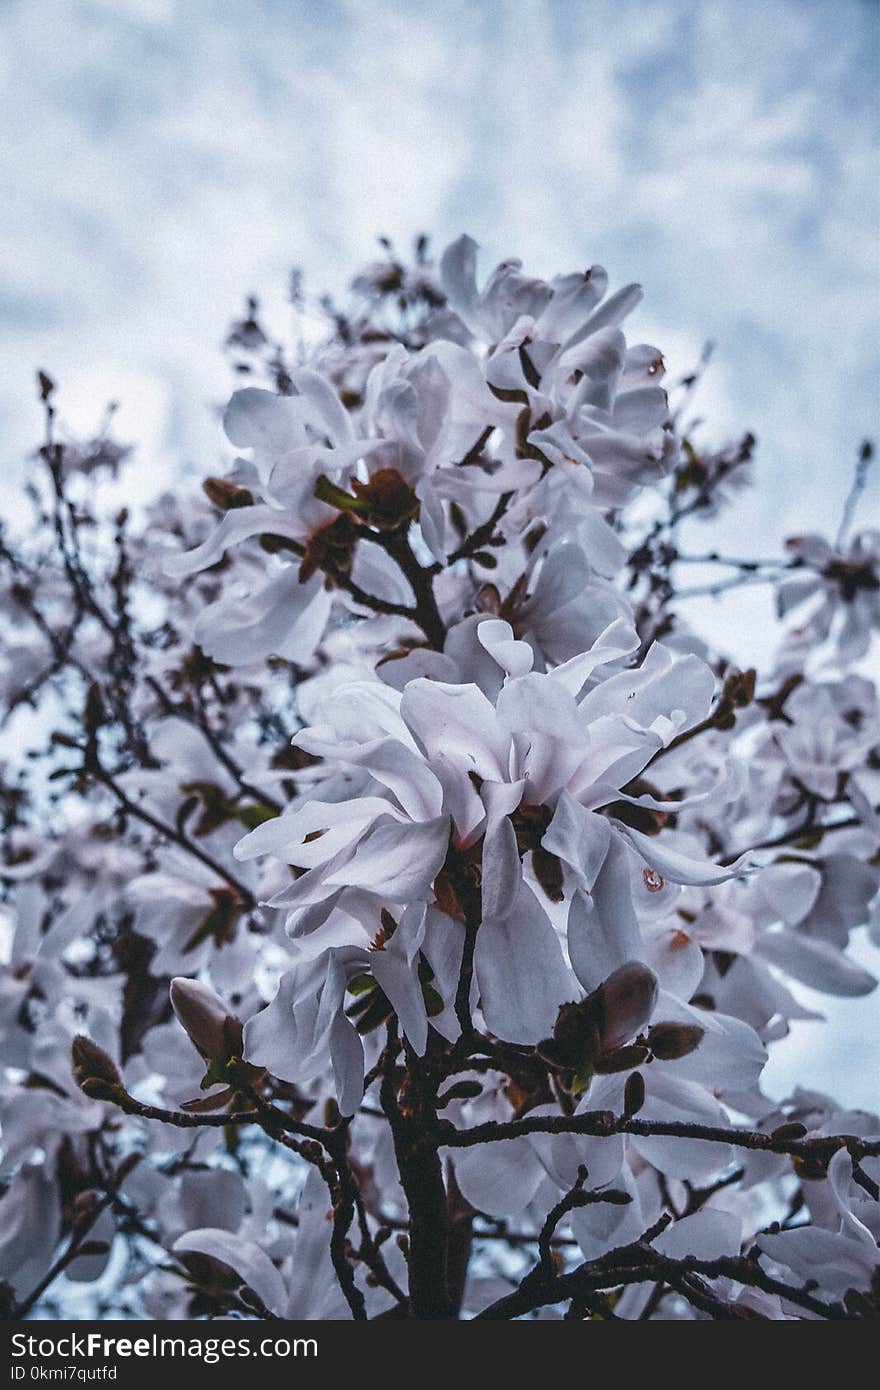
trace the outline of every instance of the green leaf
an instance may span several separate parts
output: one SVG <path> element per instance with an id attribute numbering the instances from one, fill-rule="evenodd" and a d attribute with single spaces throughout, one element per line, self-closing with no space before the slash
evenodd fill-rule
<path id="1" fill-rule="evenodd" d="M 237 808 L 235 812 L 235 817 L 246 829 L 251 830 L 256 828 L 267 821 L 274 818 L 278 813 L 266 804 L 255 803 Z"/>
<path id="2" fill-rule="evenodd" d="M 348 985 L 348 992 L 356 996 L 364 994 L 376 989 L 377 986 L 376 981 L 371 975 L 363 974 L 353 978 Z"/>
<path id="3" fill-rule="evenodd" d="M 359 499 L 346 492 L 322 474 L 316 480 L 314 494 L 316 498 L 341 511 L 361 515 L 368 515 L 370 508 L 369 502 L 365 499 Z"/>

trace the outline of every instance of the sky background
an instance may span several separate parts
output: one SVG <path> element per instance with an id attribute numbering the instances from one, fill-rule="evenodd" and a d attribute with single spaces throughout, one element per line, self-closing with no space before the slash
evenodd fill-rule
<path id="1" fill-rule="evenodd" d="M 453 0 L 432 6 L 388 0 L 0 0 L 0 492 L 4 511 L 13 508 L 22 459 L 40 438 L 32 371 L 41 366 L 60 382 L 60 413 L 76 430 L 96 428 L 108 399 L 120 401 L 117 434 L 139 444 L 131 486 L 140 498 L 191 468 L 199 476 L 215 471 L 224 449 L 214 413 L 230 383 L 219 345 L 247 290 L 259 292 L 278 333 L 288 326 L 284 291 L 290 266 L 303 266 L 311 290 L 341 289 L 384 232 L 401 244 L 427 230 L 439 247 L 465 229 L 484 246 L 483 268 L 514 254 L 540 275 L 604 263 L 614 285 L 639 279 L 647 291 L 631 332 L 663 348 L 673 373 L 690 370 L 708 338 L 718 349 L 698 402 L 717 443 L 750 427 L 759 437 L 758 488 L 723 529 L 738 547 L 764 552 L 786 534 L 813 527 L 836 532 L 859 441 L 877 431 L 878 189 L 877 139 L 880 14 L 876 0 Z M 735 596 L 725 601 L 725 626 L 745 655 L 770 651 L 763 599 Z M 843 1042 L 823 1049 L 818 1080 L 866 1076 Z M 873 1071 L 880 1074 L 878 1005 L 858 1004 L 862 1049 L 874 1038 Z M 860 515 L 878 522 L 880 495 L 876 471 Z"/>

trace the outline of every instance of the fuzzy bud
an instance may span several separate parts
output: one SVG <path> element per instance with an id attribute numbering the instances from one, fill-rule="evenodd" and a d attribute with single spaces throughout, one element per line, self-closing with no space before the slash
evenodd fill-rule
<path id="1" fill-rule="evenodd" d="M 73 1077 L 80 1089 L 92 1099 L 111 1099 L 116 1092 L 124 1089 L 120 1074 L 114 1062 L 106 1052 L 84 1035 L 77 1035 L 72 1043 L 71 1056 Z"/>
<path id="2" fill-rule="evenodd" d="M 691 1025 L 675 1022 L 660 1022 L 651 1028 L 648 1035 L 648 1042 L 654 1056 L 659 1060 L 668 1061 L 678 1060 L 694 1051 L 699 1045 L 704 1035 L 704 1029 L 696 1025 Z"/>

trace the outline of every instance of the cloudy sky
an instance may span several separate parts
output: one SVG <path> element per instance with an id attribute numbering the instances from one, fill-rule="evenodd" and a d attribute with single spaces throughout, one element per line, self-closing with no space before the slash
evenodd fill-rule
<path id="1" fill-rule="evenodd" d="M 836 529 L 858 442 L 877 430 L 878 173 L 876 156 L 879 12 L 874 0 L 449 0 L 432 7 L 401 0 L 0 0 L 0 426 L 7 483 L 39 432 L 32 369 L 42 366 L 60 380 L 62 411 L 76 428 L 95 426 L 108 399 L 120 400 L 119 434 L 138 441 L 138 491 L 172 480 L 187 463 L 200 474 L 214 470 L 222 447 L 213 411 L 229 384 L 218 345 L 246 290 L 261 293 L 280 332 L 285 328 L 284 288 L 290 266 L 304 266 L 312 289 L 341 288 L 382 231 L 402 243 L 426 229 L 441 243 L 466 229 L 485 246 L 485 264 L 514 253 L 540 274 L 604 263 L 614 282 L 642 280 L 647 297 L 634 322 L 639 337 L 656 342 L 680 372 L 693 365 L 706 338 L 718 348 L 700 403 L 717 440 L 750 426 L 760 438 L 759 491 L 730 530 L 764 549 L 784 533 L 815 526 Z M 730 602 L 742 641 L 766 648 L 759 607 Z M 880 506 L 876 476 L 863 515 Z"/>
<path id="2" fill-rule="evenodd" d="M 142 443 L 142 469 L 212 466 L 220 443 L 208 407 L 228 384 L 218 349 L 224 326 L 249 288 L 275 303 L 282 330 L 285 277 L 293 262 L 305 267 L 313 288 L 340 287 L 382 231 L 402 241 L 427 229 L 441 242 L 467 229 L 484 245 L 486 262 L 514 253 L 545 274 L 602 261 L 615 281 L 642 280 L 647 294 L 636 327 L 686 370 L 708 337 L 719 346 L 702 404 L 718 436 L 749 425 L 761 436 L 763 474 L 774 489 L 772 528 L 823 519 L 844 498 L 856 443 L 876 427 L 875 326 L 878 297 L 876 106 L 879 13 L 875 0 L 450 0 L 434 7 L 388 0 L 1 0 L 0 77 L 4 137 L 0 146 L 0 413 L 7 467 L 31 441 L 37 424 L 30 368 L 39 364 L 60 377 L 71 421 L 86 424 L 110 395 L 122 400 L 121 427 Z"/>

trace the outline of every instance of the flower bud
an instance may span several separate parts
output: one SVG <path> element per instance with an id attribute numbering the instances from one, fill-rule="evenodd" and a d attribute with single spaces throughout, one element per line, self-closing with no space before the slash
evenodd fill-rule
<path id="1" fill-rule="evenodd" d="M 73 1077 L 77 1084 L 86 1094 L 95 1099 L 109 1099 L 117 1089 L 123 1090 L 122 1080 L 116 1065 L 106 1052 L 84 1035 L 77 1035 L 72 1043 L 71 1056 Z"/>
<path id="2" fill-rule="evenodd" d="M 170 983 L 170 1000 L 177 1019 L 203 1057 L 208 1061 L 225 1059 L 240 1054 L 242 1046 L 242 1024 L 229 1011 L 225 1003 L 212 989 L 197 981 L 184 977 L 176 977 Z"/>
<path id="3" fill-rule="evenodd" d="M 771 1138 L 774 1140 L 798 1140 L 804 1137 L 808 1132 L 806 1126 L 799 1122 L 789 1122 L 782 1124 L 772 1131 Z"/>
<path id="4" fill-rule="evenodd" d="M 625 1085 L 623 1110 L 625 1117 L 630 1118 L 637 1114 L 644 1104 L 646 1093 L 644 1078 L 639 1070 L 630 1074 Z"/>
<path id="5" fill-rule="evenodd" d="M 209 477 L 203 480 L 202 487 L 209 500 L 219 509 L 225 511 L 253 505 L 253 495 L 248 489 L 237 485 L 226 479 L 215 477 Z"/>
<path id="6" fill-rule="evenodd" d="M 650 1051 L 646 1045 L 639 1043 L 633 1043 L 610 1051 L 606 1050 L 596 1061 L 595 1070 L 601 1074 L 611 1074 L 630 1070 L 650 1060 Z"/>
<path id="7" fill-rule="evenodd" d="M 596 991 L 601 1007 L 601 1038 L 603 1049 L 607 1051 L 619 1048 L 637 1033 L 648 1022 L 656 1000 L 658 989 L 656 976 L 647 966 L 637 961 L 628 961 L 612 973 Z"/>
<path id="8" fill-rule="evenodd" d="M 677 1060 L 693 1052 L 702 1040 L 705 1031 L 702 1027 L 675 1022 L 660 1022 L 651 1028 L 648 1035 L 648 1042 L 652 1052 L 657 1059 L 665 1061 Z"/>

